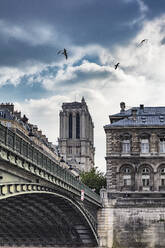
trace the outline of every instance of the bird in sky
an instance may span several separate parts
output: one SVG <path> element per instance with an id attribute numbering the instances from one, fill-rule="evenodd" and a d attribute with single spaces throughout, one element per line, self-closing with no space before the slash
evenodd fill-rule
<path id="1" fill-rule="evenodd" d="M 115 71 L 117 69 L 120 63 L 118 62 L 119 63 L 115 64 Z"/>
<path id="2" fill-rule="evenodd" d="M 148 39 L 144 39 L 140 41 L 142 42 L 139 43 L 139 46 L 144 45 L 142 44 L 148 41 Z"/>
<path id="3" fill-rule="evenodd" d="M 63 54 L 67 60 L 68 56 L 68 54 L 66 49 L 65 48 L 62 50 L 60 50 L 56 53 L 59 54 Z"/>

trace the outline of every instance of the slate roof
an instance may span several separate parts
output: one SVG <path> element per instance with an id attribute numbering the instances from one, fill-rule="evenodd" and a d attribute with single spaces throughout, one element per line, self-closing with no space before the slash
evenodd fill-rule
<path id="1" fill-rule="evenodd" d="M 144 107 L 144 109 L 140 109 L 140 107 L 135 107 L 124 111 L 120 111 L 122 112 L 109 116 L 112 117 L 110 116 L 115 117 L 115 116 L 117 117 L 121 116 L 122 117 L 126 116 L 130 116 L 131 114 L 132 109 L 137 109 L 137 115 L 155 115 L 153 116 L 158 115 L 165 115 L 165 107 Z"/>
<path id="2" fill-rule="evenodd" d="M 123 118 L 119 120 L 110 124 L 106 125 L 105 128 L 110 127 L 137 127 L 154 126 L 158 126 L 165 127 L 165 107 L 144 107 L 144 109 L 140 109 L 140 107 L 136 107 L 138 108 L 132 108 L 128 110 L 124 111 L 121 112 L 114 115 L 111 115 L 110 118 L 117 117 L 121 117 Z M 136 118 L 136 119 L 133 118 L 131 112 L 132 114 L 132 109 L 137 109 Z"/>

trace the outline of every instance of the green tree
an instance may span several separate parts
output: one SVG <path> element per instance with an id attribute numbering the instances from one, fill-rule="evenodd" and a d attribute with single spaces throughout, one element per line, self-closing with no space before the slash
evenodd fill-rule
<path id="1" fill-rule="evenodd" d="M 106 179 L 104 173 L 100 172 L 97 168 L 98 167 L 96 167 L 92 168 L 89 172 L 82 172 L 80 175 L 81 181 L 89 187 L 94 190 L 95 190 L 96 193 L 99 194 L 100 190 L 102 187 L 106 187 Z"/>

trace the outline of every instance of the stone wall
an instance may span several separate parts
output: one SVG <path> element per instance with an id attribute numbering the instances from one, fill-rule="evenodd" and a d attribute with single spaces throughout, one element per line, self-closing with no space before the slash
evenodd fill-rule
<path id="1" fill-rule="evenodd" d="M 104 207 L 98 212 L 98 232 L 100 243 L 100 247 L 113 248 L 165 248 L 165 199 L 155 198 L 146 199 L 124 198 L 109 199 L 104 195 L 104 199 L 103 203 Z"/>

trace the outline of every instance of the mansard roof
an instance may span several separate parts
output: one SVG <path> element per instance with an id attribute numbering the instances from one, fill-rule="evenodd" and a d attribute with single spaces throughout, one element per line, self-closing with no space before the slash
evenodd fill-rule
<path id="1" fill-rule="evenodd" d="M 139 127 L 158 126 L 165 127 L 165 107 L 136 107 L 129 109 L 113 115 L 109 115 L 111 124 L 109 124 L 104 127 L 105 129 L 109 127 Z M 135 111 L 135 115 L 133 115 L 133 111 Z"/>
<path id="2" fill-rule="evenodd" d="M 124 117 L 126 117 L 131 115 L 132 111 L 132 109 L 136 109 L 137 111 L 137 115 L 142 116 L 140 115 L 149 116 L 154 115 L 152 116 L 159 115 L 165 115 L 165 107 L 144 107 L 143 109 L 139 107 L 134 107 L 127 110 L 123 111 L 120 111 L 122 112 L 109 116 L 112 117 L 121 117 L 119 116 Z"/>

